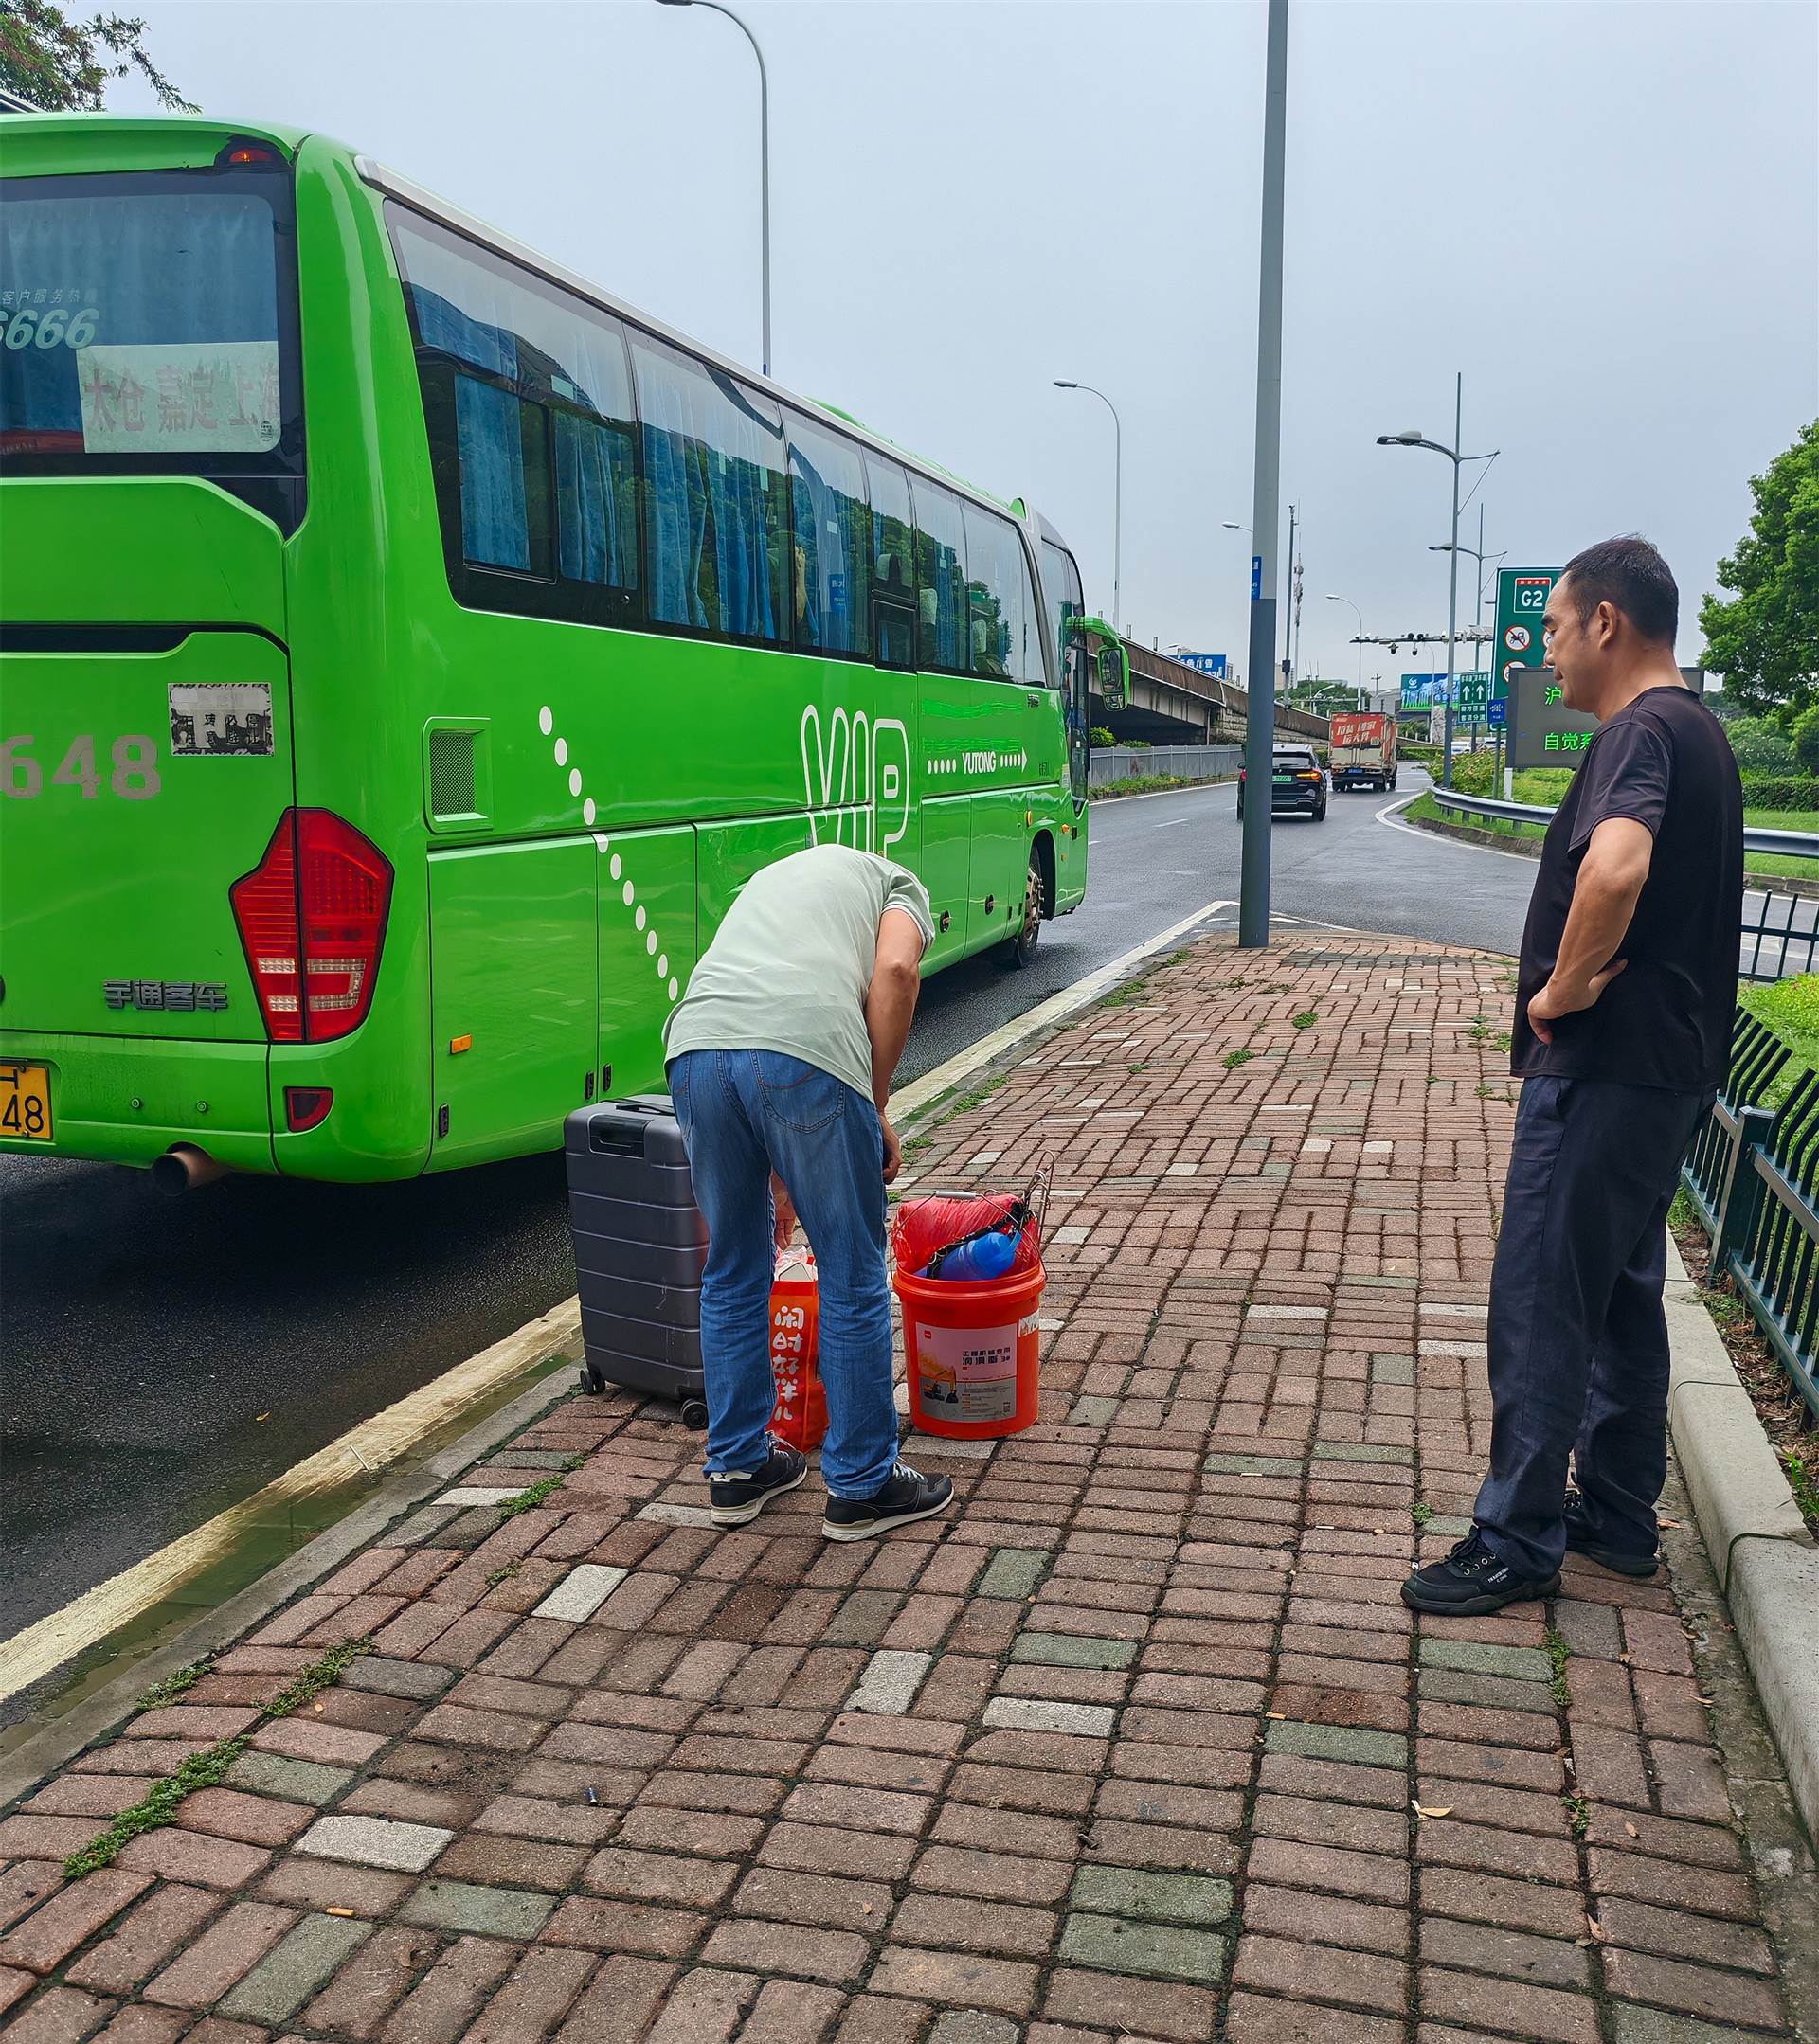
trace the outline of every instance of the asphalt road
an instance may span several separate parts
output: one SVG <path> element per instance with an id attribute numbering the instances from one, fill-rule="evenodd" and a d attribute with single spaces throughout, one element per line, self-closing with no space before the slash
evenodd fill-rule
<path id="1" fill-rule="evenodd" d="M 343 1189 L 240 1176 L 174 1201 L 153 1193 L 144 1174 L 86 1163 L 0 1157 L 0 1231 L 6 1290 L 0 1337 L 4 1412 L 0 1641 L 212 1515 L 379 1409 L 549 1308 L 573 1289 L 559 1155 L 393 1186 Z M 1217 898 L 1238 895 L 1239 832 L 1230 787 L 1103 804 L 1091 816 L 1087 905 L 1045 927 L 1036 966 L 1019 974 L 984 959 L 956 967 L 927 984 L 901 1077 L 917 1077 L 984 1033 Z M 1275 905 L 1286 915 L 1513 951 L 1534 867 L 1378 822 L 1381 795 L 1335 796 L 1325 823 L 1283 818 L 1272 831 Z"/>

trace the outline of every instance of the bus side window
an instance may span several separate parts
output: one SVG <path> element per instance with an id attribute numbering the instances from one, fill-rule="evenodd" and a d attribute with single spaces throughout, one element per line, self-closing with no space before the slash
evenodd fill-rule
<path id="1" fill-rule="evenodd" d="M 916 666 L 914 535 L 910 484 L 905 471 L 870 451 L 864 456 L 871 507 L 873 642 L 878 666 L 910 671 Z"/>
<path id="2" fill-rule="evenodd" d="M 646 575 L 651 620 L 738 639 L 787 644 L 790 636 L 786 564 L 791 543 L 782 421 L 771 402 L 655 337 L 633 334 L 644 463 Z"/>
<path id="3" fill-rule="evenodd" d="M 872 516 L 867 495 L 865 462 L 856 445 L 792 413 L 787 418 L 792 494 L 794 572 L 792 578 L 796 644 L 801 651 L 864 656 L 872 654 Z"/>
<path id="4" fill-rule="evenodd" d="M 962 501 L 940 486 L 918 479 L 911 485 L 916 519 L 916 588 L 919 610 L 918 664 L 921 669 L 964 673 L 970 670 L 965 532 Z"/>
<path id="5" fill-rule="evenodd" d="M 964 508 L 969 578 L 967 588 L 973 673 L 1004 680 L 1027 678 L 1029 671 L 1029 638 L 1034 629 L 1028 576 L 1020 538 L 1011 521 L 969 503 Z M 1041 662 L 1038 653 L 1035 662 L 1039 681 Z"/>

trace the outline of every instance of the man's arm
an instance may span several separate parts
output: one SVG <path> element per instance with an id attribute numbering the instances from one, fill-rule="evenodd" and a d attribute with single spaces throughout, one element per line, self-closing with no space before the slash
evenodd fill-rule
<path id="1" fill-rule="evenodd" d="M 909 1034 L 918 996 L 924 939 L 922 929 L 908 911 L 892 908 L 881 916 L 872 977 L 864 1002 L 864 1016 L 871 1046 L 873 1092 L 884 1131 L 884 1182 L 893 1182 L 901 1167 L 901 1150 L 886 1111 L 892 1079 Z"/>
<path id="2" fill-rule="evenodd" d="M 1593 1006 L 1628 961 L 1611 962 L 1626 935 L 1650 869 L 1654 840 L 1647 826 L 1631 817 L 1611 817 L 1600 823 L 1592 834 L 1581 862 L 1556 966 L 1547 983 L 1530 1000 L 1527 1018 L 1539 1040 L 1553 1043 L 1552 1022 Z"/>

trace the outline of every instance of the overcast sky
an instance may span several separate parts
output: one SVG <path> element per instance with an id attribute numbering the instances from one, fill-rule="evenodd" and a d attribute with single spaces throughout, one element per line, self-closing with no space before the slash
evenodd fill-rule
<path id="1" fill-rule="evenodd" d="M 1590 540 L 1638 529 L 1662 545 L 1683 586 L 1682 661 L 1698 658 L 1697 601 L 1748 524 L 1748 482 L 1819 410 L 1819 9 L 1808 0 L 1298 0 L 1291 6 L 1282 485 L 1305 518 L 1302 668 L 1354 674 L 1352 599 L 1372 633 L 1445 628 L 1449 466 L 1435 455 L 1375 447 L 1375 435 L 1413 425 L 1450 440 L 1454 369 L 1465 372 L 1465 451 L 1503 450 L 1483 489 L 1486 548 L 1516 565 L 1552 565 Z M 772 90 L 774 373 L 1004 495 L 1025 494 L 1072 540 L 1095 604 L 1111 605 L 1112 421 L 1095 399 L 1052 389 L 1055 376 L 1098 383 L 1121 407 L 1125 438 L 1123 621 L 1134 637 L 1244 655 L 1249 541 L 1220 522 L 1251 519 L 1264 7 L 1236 0 L 738 0 L 766 51 Z M 136 0 L 155 60 L 209 116 L 313 127 L 359 146 L 668 321 L 756 366 L 760 354 L 757 74 L 748 46 L 724 17 L 637 0 Z M 1365 677 L 1442 662 L 1366 649 Z M 1462 561 L 1461 620 L 1472 615 L 1471 562 Z M 123 111 L 150 103 L 126 84 L 110 100 Z"/>

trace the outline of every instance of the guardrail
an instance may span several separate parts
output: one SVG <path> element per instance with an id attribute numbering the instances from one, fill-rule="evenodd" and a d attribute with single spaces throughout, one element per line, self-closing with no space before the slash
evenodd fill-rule
<path id="1" fill-rule="evenodd" d="M 1101 787 L 1109 782 L 1137 776 L 1169 776 L 1189 781 L 1205 781 L 1225 778 L 1235 779 L 1243 762 L 1243 748 L 1237 745 L 1215 744 L 1207 745 L 1158 746 L 1136 750 L 1118 746 L 1095 748 L 1090 755 L 1089 787 Z"/>
<path id="2" fill-rule="evenodd" d="M 1465 795 L 1436 786 L 1428 791 L 1439 807 L 1467 816 L 1549 824 L 1556 813 L 1552 807 Z M 1743 834 L 1744 849 L 1748 851 L 1819 859 L 1819 833 L 1783 831 L 1746 826 Z"/>
<path id="3" fill-rule="evenodd" d="M 1815 1204 L 1815 1180 L 1819 1178 L 1819 1076 L 1807 1070 L 1774 1109 L 1764 1099 L 1788 1062 L 1789 1051 L 1766 1027 L 1739 1009 L 1736 1018 L 1729 1075 L 1707 1119 L 1694 1137 L 1682 1170 L 1682 1181 L 1711 1242 L 1710 1277 L 1729 1276 L 1812 1413 L 1819 1412 L 1819 1204 Z"/>

